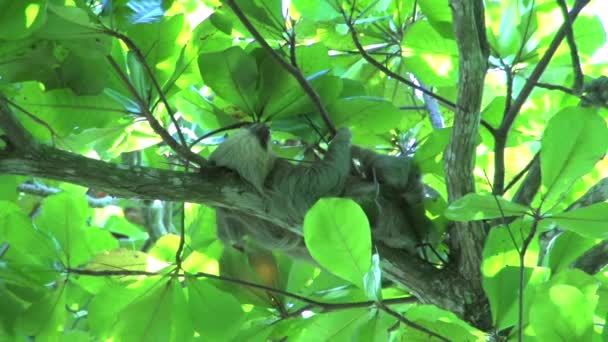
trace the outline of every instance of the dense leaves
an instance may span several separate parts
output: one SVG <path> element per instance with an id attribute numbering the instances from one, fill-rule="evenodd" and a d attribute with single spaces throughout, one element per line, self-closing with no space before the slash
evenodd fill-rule
<path id="1" fill-rule="evenodd" d="M 317 341 L 456 340 L 597 341 L 608 338 L 608 277 L 606 271 L 608 226 L 605 153 L 608 149 L 608 93 L 601 81 L 608 71 L 605 10 L 601 0 L 547 1 L 478 1 L 432 0 L 360 1 L 196 0 L 118 1 L 0 0 L 0 219 L 0 340 L 111 340 L 122 341 Z M 151 168 L 189 172 L 195 163 L 171 147 L 171 141 L 205 157 L 224 139 L 214 131 L 232 124 L 254 121 L 271 124 L 276 155 L 306 164 L 325 152 L 329 123 L 352 130 L 353 143 L 393 155 L 412 156 L 427 186 L 424 207 L 433 226 L 415 250 L 397 251 L 372 240 L 373 223 L 354 201 L 342 198 L 321 198 L 306 215 L 301 234 L 308 251 L 297 256 L 268 251 L 246 239 L 230 247 L 217 239 L 214 210 L 202 204 L 180 203 L 153 198 L 154 190 L 180 188 L 182 178 L 162 178 L 158 169 L 150 171 L 156 178 L 138 187 L 107 171 Z M 481 109 L 465 118 L 480 127 L 473 132 L 453 129 L 458 95 L 469 78 L 461 70 L 462 39 L 453 28 L 477 26 L 478 37 L 464 37 L 464 43 L 486 37 L 490 53 L 483 94 L 464 94 L 481 100 Z M 72 164 L 44 164 L 53 157 L 30 148 L 40 144 L 107 162 L 110 168 L 84 174 Z M 462 134 L 477 146 L 470 176 L 454 174 L 452 167 L 463 158 L 444 152 Z M 454 241 L 462 235 L 454 222 L 482 223 L 483 241 Z M 448 177 L 475 180 L 475 191 L 453 200 Z M 481 276 L 473 280 L 460 261 L 476 252 Z M 116 198 L 106 193 L 101 180 L 143 197 Z M 453 14 L 474 5 L 485 15 L 464 23 Z M 21 125 L 33 139 L 26 147 L 15 144 Z M 218 175 L 217 192 L 242 195 L 241 189 L 223 187 Z M 373 171 L 366 175 L 377 191 L 385 187 Z M 237 10 L 248 20 L 268 46 L 261 44 Z M 30 178 L 36 165 L 46 165 L 45 174 Z M 368 203 L 382 216 L 382 203 L 372 200 Z M 319 105 L 327 110 L 328 117 L 319 116 Z M 9 125 L 8 112 L 20 124 Z M 262 216 L 273 208 L 259 207 Z M 216 176 L 202 167 L 204 177 Z M 561 24 L 570 9 L 568 25 Z M 96 184 L 88 189 L 74 184 Z M 589 272 L 588 263 L 601 271 Z"/>

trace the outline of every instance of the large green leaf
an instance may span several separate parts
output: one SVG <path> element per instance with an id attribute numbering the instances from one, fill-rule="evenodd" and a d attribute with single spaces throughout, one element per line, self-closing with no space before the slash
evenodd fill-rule
<path id="1" fill-rule="evenodd" d="M 404 63 L 407 70 L 415 74 L 423 83 L 435 86 L 451 86 L 457 81 L 458 69 L 458 53 L 456 42 L 452 39 L 447 39 L 434 29 L 428 21 L 418 21 L 409 28 L 403 40 L 402 46 Z"/>
<path id="2" fill-rule="evenodd" d="M 34 82 L 22 83 L 22 90 L 19 96 L 13 100 L 45 123 L 60 137 L 80 132 L 88 128 L 114 126 L 120 118 L 126 117 L 126 111 L 122 109 L 106 96 L 77 96 L 69 89 L 59 89 L 45 92 L 40 85 Z M 18 113 L 24 124 L 32 133 L 35 137 L 43 141 L 50 141 L 50 132 L 48 128 L 24 114 Z"/>
<path id="3" fill-rule="evenodd" d="M 307 213 L 304 220 L 304 236 L 306 245 L 312 256 L 318 263 L 329 271 L 345 279 L 358 286 L 363 288 L 363 280 L 365 275 L 371 267 L 371 235 L 369 223 L 365 214 L 358 204 L 349 199 L 335 198 L 325 198 L 318 201 Z"/>
<path id="4" fill-rule="evenodd" d="M 305 18 L 317 21 L 323 21 L 335 19 L 341 16 L 339 12 L 336 8 L 336 2 L 329 0 L 310 1 L 306 0 L 293 0 L 293 5 L 300 14 Z"/>
<path id="5" fill-rule="evenodd" d="M 49 340 L 47 337 L 62 331 L 66 320 L 65 310 L 66 302 L 66 293 L 65 288 L 59 288 L 52 291 L 50 291 L 41 298 L 33 303 L 24 313 L 17 318 L 17 331 L 24 335 L 36 336 L 39 338 Z M 59 286 L 65 286 L 65 283 Z"/>
<path id="6" fill-rule="evenodd" d="M 594 337 L 593 316 L 593 306 L 588 301 L 580 290 L 573 286 L 557 284 L 547 289 L 546 292 L 536 295 L 530 309 L 530 324 L 539 340 L 546 341 L 597 341 Z"/>
<path id="7" fill-rule="evenodd" d="M 128 305 L 123 311 L 119 313 L 113 326 L 111 336 L 117 340 L 126 341 L 190 341 L 194 335 L 194 331 L 190 314 L 187 308 L 186 296 L 180 282 L 176 280 L 166 282 L 160 283 L 147 294 Z"/>
<path id="8" fill-rule="evenodd" d="M 193 320 L 194 327 L 201 335 L 205 339 L 215 341 L 222 341 L 229 340 L 235 336 L 243 324 L 244 317 L 244 313 L 238 301 L 230 294 L 219 290 L 207 281 L 193 278 L 188 278 L 187 284 L 189 296 L 188 305 L 188 309 Z"/>
<path id="9" fill-rule="evenodd" d="M 5 201 L 0 201 L 0 243 L 7 243 L 9 248 L 2 257 L 5 267 L 0 267 L 0 276 L 6 283 L 33 288 L 47 284 L 55 280 L 58 274 L 54 271 L 49 269 L 50 260 L 56 260 L 57 250 L 52 240 L 42 232 L 34 228 L 30 218 L 19 208 L 15 204 Z"/>
<path id="10" fill-rule="evenodd" d="M 103 231 L 95 227 L 86 227 L 85 223 L 89 215 L 88 203 L 84 197 L 79 197 L 65 193 L 61 193 L 45 198 L 42 207 L 42 213 L 36 219 L 36 224 L 38 228 L 50 234 L 57 242 L 60 248 L 60 252 L 59 256 L 66 266 L 74 267 L 83 263 L 98 252 L 112 248 L 117 247 L 117 242 L 107 231 Z"/>
<path id="11" fill-rule="evenodd" d="M 493 276 L 506 266 L 520 267 L 520 263 L 519 250 L 522 246 L 523 240 L 529 233 L 532 224 L 531 219 L 521 220 L 523 219 L 517 219 L 510 223 L 508 227 L 504 226 L 495 227 L 491 229 L 484 246 L 483 255 L 483 261 L 481 267 L 483 275 L 487 277 Z M 532 240 L 528 248 L 524 262 L 525 266 L 536 266 L 538 258 L 539 246 L 539 241 L 536 235 Z"/>
<path id="12" fill-rule="evenodd" d="M 517 324 L 518 318 L 518 306 L 520 274 L 520 267 L 516 266 L 506 266 L 493 276 L 489 277 L 484 277 L 482 284 L 488 298 L 491 309 L 493 323 L 500 329 L 505 329 Z M 543 285 L 549 278 L 551 274 L 549 269 L 538 267 L 525 267 L 524 274 L 524 298 L 529 298 L 536 292 L 538 287 Z M 526 312 L 530 306 L 530 301 L 524 301 L 524 312 Z"/>
<path id="13" fill-rule="evenodd" d="M 419 0 L 418 4 L 422 13 L 423 13 L 435 30 L 439 32 L 443 36 L 447 38 L 453 37 L 454 33 L 453 31 L 452 14 L 450 9 L 448 0 Z"/>
<path id="14" fill-rule="evenodd" d="M 523 216 L 529 211 L 526 207 L 516 203 L 511 202 L 499 196 L 489 195 L 483 195 L 470 193 L 451 203 L 445 213 L 446 217 L 452 220 L 461 221 L 468 221 L 517 216 Z"/>
<path id="15" fill-rule="evenodd" d="M 471 326 L 469 323 L 465 322 L 453 313 L 439 308 L 432 305 L 417 305 L 408 309 L 406 313 L 406 318 L 415 322 L 438 334 L 452 341 L 472 341 L 483 337 L 486 334 Z M 430 341 L 436 339 L 431 339 L 427 334 L 416 329 L 404 328 L 402 336 L 402 341 L 422 341 L 426 340 Z"/>
<path id="16" fill-rule="evenodd" d="M 0 39 L 15 40 L 22 39 L 30 35 L 45 23 L 47 16 L 46 6 L 48 0 L 24 0 L 22 1 L 0 0 Z"/>
<path id="17" fill-rule="evenodd" d="M 256 94 L 258 79 L 258 70 L 256 62 L 254 58 L 246 53 L 239 47 L 233 47 L 221 52 L 201 54 L 198 61 L 201 74 L 205 82 L 214 92 L 225 100 L 235 105 L 247 114 L 252 115 L 256 114 L 257 101 Z"/>
<path id="18" fill-rule="evenodd" d="M 555 273 L 569 268 L 574 261 L 586 251 L 593 247 L 596 243 L 593 239 L 584 237 L 572 231 L 564 231 L 553 241 L 548 251 L 546 258 L 546 263 Z"/>
<path id="19" fill-rule="evenodd" d="M 564 228 L 586 237 L 593 238 L 604 239 L 608 238 L 608 203 L 597 203 L 590 206 L 581 208 L 551 216 L 545 219 Z"/>
<path id="20" fill-rule="evenodd" d="M 316 108 L 313 105 L 309 97 L 302 89 L 291 75 L 271 77 L 267 77 L 268 71 L 272 73 L 282 73 L 275 70 L 272 66 L 271 69 L 265 69 L 263 76 L 264 84 L 270 86 L 271 88 L 266 87 L 260 90 L 262 95 L 266 92 L 271 92 L 267 98 L 267 102 L 263 104 L 265 117 L 282 118 L 286 116 L 298 115 L 305 113 L 316 112 Z M 342 89 L 342 79 L 325 73 L 312 75 L 308 80 L 313 88 L 320 95 L 322 103 L 331 103 L 337 98 Z M 279 83 L 275 84 L 269 83 L 275 78 Z"/>
<path id="21" fill-rule="evenodd" d="M 328 110 L 337 127 L 347 126 L 358 126 L 363 127 L 368 131 L 373 133 L 384 132 L 398 125 L 403 114 L 390 102 L 380 98 L 364 97 L 353 97 L 338 100 L 328 106 Z"/>
<path id="22" fill-rule="evenodd" d="M 604 155 L 608 148 L 608 129 L 604 120 L 593 108 L 568 107 L 556 114 L 548 123 L 542 140 L 541 157 L 541 177 L 546 197 L 557 196 L 568 188 L 574 181 L 589 172 L 593 167 Z"/>

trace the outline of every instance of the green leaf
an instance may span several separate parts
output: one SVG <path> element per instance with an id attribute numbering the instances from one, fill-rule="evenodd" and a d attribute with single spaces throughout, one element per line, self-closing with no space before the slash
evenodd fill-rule
<path id="1" fill-rule="evenodd" d="M 489 301 L 491 309 L 493 322 L 498 329 L 505 329 L 518 323 L 518 304 L 520 273 L 520 267 L 516 266 L 506 266 L 497 273 L 490 277 L 484 276 L 482 284 Z M 548 280 L 551 274 L 549 269 L 537 267 L 525 267 L 524 274 L 524 298 L 530 298 L 534 292 Z M 524 312 L 527 312 L 530 305 L 530 301 L 524 301 Z"/>
<path id="2" fill-rule="evenodd" d="M 506 266 L 511 266 L 520 267 L 520 260 L 518 250 L 522 246 L 523 240 L 529 234 L 532 223 L 532 218 L 517 219 L 510 223 L 508 227 L 504 226 L 493 227 L 487 237 L 484 247 L 483 253 L 482 272 L 484 276 L 489 277 L 493 276 Z M 528 248 L 524 262 L 525 266 L 536 266 L 538 258 L 539 246 L 538 236 L 534 236 Z"/>
<path id="3" fill-rule="evenodd" d="M 578 107 L 568 107 L 553 116 L 546 127 L 542 141 L 541 156 L 541 177 L 546 197 L 557 196 L 568 188 L 574 181 L 588 173 L 598 161 L 602 159 L 608 148 L 608 129 L 604 119 L 598 115 L 594 109 Z"/>
<path id="4" fill-rule="evenodd" d="M 407 29 L 402 45 L 403 53 L 403 62 L 406 70 L 412 72 L 425 84 L 431 84 L 434 86 L 451 86 L 457 81 L 458 69 L 458 51 L 456 43 L 453 39 L 447 39 L 434 29 L 428 21 L 417 21 Z"/>
<path id="5" fill-rule="evenodd" d="M 354 334 L 358 330 L 360 322 L 367 318 L 368 309 L 352 309 L 350 310 L 343 310 L 315 316 L 310 319 L 310 327 L 306 329 L 301 329 L 298 335 L 295 336 L 294 340 L 303 341 L 350 341 L 355 337 Z"/>
<path id="6" fill-rule="evenodd" d="M 2 0 L 0 3 L 0 40 L 4 39 L 9 40 L 16 40 L 25 38 L 33 33 L 45 23 L 47 16 L 46 6 L 47 0 L 24 0 L 20 1 Z"/>
<path id="7" fill-rule="evenodd" d="M 340 99 L 329 105 L 327 109 L 335 123 L 337 127 L 359 126 L 365 128 L 372 133 L 386 132 L 386 130 L 393 128 L 399 124 L 403 113 L 390 102 L 380 98 L 364 97 L 351 97 L 353 98 Z"/>
<path id="8" fill-rule="evenodd" d="M 537 338 L 542 341 L 594 341 L 594 333 L 593 306 L 588 301 L 580 290 L 573 286 L 565 285 L 553 285 L 542 293 L 536 295 L 530 307 L 530 326 L 533 328 Z"/>
<path id="9" fill-rule="evenodd" d="M 59 193 L 59 194 L 47 197 L 43 202 L 42 208 L 42 212 L 36 219 L 36 226 L 40 229 L 49 233 L 54 237 L 62 248 L 64 253 L 63 258 L 70 258 L 75 257 L 80 260 L 81 255 L 75 256 L 83 251 L 78 247 L 81 246 L 80 239 L 84 238 L 84 225 L 89 215 L 88 208 L 88 204 L 84 196 L 79 198 L 67 193 Z"/>
<path id="10" fill-rule="evenodd" d="M 232 47 L 224 51 L 213 53 L 201 54 L 198 61 L 201 74 L 205 82 L 214 92 L 225 100 L 235 105 L 249 115 L 253 115 L 257 106 L 256 91 L 258 79 L 258 71 L 255 59 L 246 53 L 239 47 Z"/>
<path id="11" fill-rule="evenodd" d="M 422 13 L 423 13 L 435 30 L 439 32 L 443 37 L 450 38 L 454 36 L 452 17 L 452 13 L 449 6 L 448 0 L 419 0 L 418 4 Z"/>
<path id="12" fill-rule="evenodd" d="M 423 326 L 439 335 L 452 341 L 471 341 L 478 340 L 478 336 L 486 335 L 461 319 L 453 313 L 439 308 L 432 305 L 418 305 L 408 308 L 405 318 Z M 416 329 L 406 328 L 403 332 L 401 341 L 427 341 L 436 340 L 430 338 L 429 335 Z"/>
<path id="13" fill-rule="evenodd" d="M 524 216 L 528 211 L 527 207 L 509 201 L 499 196 L 487 195 L 483 195 L 470 193 L 451 203 L 445 213 L 446 217 L 452 220 L 459 221 L 468 221 L 488 219 L 515 216 Z"/>
<path id="14" fill-rule="evenodd" d="M 52 127 L 55 133 L 61 137 L 81 132 L 88 128 L 110 126 L 120 126 L 119 119 L 125 115 L 126 111 L 119 107 L 114 102 L 104 95 L 96 96 L 77 96 L 69 89 L 59 89 L 45 92 L 38 83 L 34 82 L 23 83 L 23 89 L 19 96 L 13 100 L 26 109 L 31 113 L 35 113 L 36 117 Z M 44 141 L 50 140 L 50 133 L 48 128 L 23 114 L 18 114 L 25 127 L 33 133 L 35 137 Z"/>
<path id="15" fill-rule="evenodd" d="M 304 18 L 316 21 L 327 21 L 341 17 L 341 14 L 337 11 L 335 7 L 335 3 L 331 0 L 310 1 L 306 0 L 293 0 L 292 3 L 295 8 Z"/>
<path id="16" fill-rule="evenodd" d="M 556 273 L 568 269 L 575 260 L 585 252 L 595 245 L 596 243 L 593 239 L 582 237 L 582 236 L 571 231 L 565 231 L 560 234 L 550 246 L 546 259 L 546 265 L 551 268 L 554 273 Z"/>
<path id="17" fill-rule="evenodd" d="M 376 312 L 370 311 L 367 317 L 364 318 L 355 331 L 353 335 L 352 341 L 369 341 L 378 342 L 389 341 L 389 332 L 394 324 L 392 317 L 386 314 L 379 314 Z"/>
<path id="18" fill-rule="evenodd" d="M 62 331 L 66 318 L 65 312 L 66 298 L 66 292 L 63 287 L 47 293 L 41 298 L 33 303 L 24 313 L 17 318 L 17 330 L 24 335 L 33 335 L 44 339 L 47 335 Z M 65 286 L 64 283 L 59 286 Z"/>
<path id="19" fill-rule="evenodd" d="M 328 54 L 328 50 L 326 46 L 320 43 L 307 46 L 301 46 L 296 49 L 296 60 L 299 68 L 306 77 L 322 71 L 331 69 L 331 62 Z"/>
<path id="20" fill-rule="evenodd" d="M 363 280 L 365 275 L 371 267 L 371 232 L 367 217 L 359 205 L 350 199 L 336 198 L 323 198 L 316 203 L 307 213 L 304 220 L 304 236 L 306 245 L 312 256 L 322 267 L 360 287 L 363 287 Z"/>
<path id="21" fill-rule="evenodd" d="M 235 337 L 237 333 L 242 326 L 245 316 L 243 311 L 239 303 L 231 294 L 219 290 L 207 281 L 188 277 L 187 282 L 189 296 L 188 305 L 188 309 L 194 325 L 195 329 L 200 332 L 201 336 L 207 340 L 214 341 L 228 341 Z"/>
<path id="22" fill-rule="evenodd" d="M 577 209 L 552 216 L 545 219 L 561 227 L 569 230 L 586 237 L 604 239 L 608 238 L 608 229 L 606 228 L 608 225 L 608 203 L 597 203 L 590 206 Z"/>
<path id="23" fill-rule="evenodd" d="M 5 263 L 5 267 L 0 267 L 0 278 L 4 279 L 6 283 L 27 287 L 36 288 L 52 282 L 57 278 L 58 273 L 48 268 L 50 261 L 56 259 L 57 251 L 51 239 L 46 235 L 35 229 L 30 219 L 22 210 L 12 203 L 0 200 L 0 243 L 8 243 L 9 248 L 1 259 Z"/>
<path id="24" fill-rule="evenodd" d="M 178 60 L 181 49 L 182 41 L 179 37 L 185 24 L 184 15 L 179 14 L 169 17 L 164 17 L 162 21 L 153 23 L 135 25 L 129 28 L 127 34 L 140 51 L 144 53 L 147 62 L 155 72 L 157 78 L 161 84 L 167 79 L 172 71 L 171 67 L 174 66 L 169 63 L 165 64 L 168 69 L 162 68 L 163 64 L 161 62 L 166 61 L 170 61 L 174 63 Z M 158 75 L 158 70 L 164 71 Z"/>
<path id="25" fill-rule="evenodd" d="M 270 66 L 270 64 L 263 64 L 262 75 L 263 87 L 260 91 L 261 96 L 260 100 L 266 99 L 266 102 L 261 103 L 264 109 L 264 117 L 280 118 L 293 115 L 298 115 L 316 110 L 309 97 L 302 89 L 292 76 L 280 72 L 276 70 L 276 66 Z M 309 81 L 314 90 L 319 94 L 323 103 L 331 103 L 337 98 L 341 91 L 342 87 L 342 80 L 338 77 L 332 76 L 327 74 L 317 75 L 310 76 Z M 275 76 L 269 76 L 269 73 L 278 75 Z"/>
<path id="26" fill-rule="evenodd" d="M 109 232 L 101 230 L 95 227 L 86 227 L 85 223 L 89 215 L 88 203 L 84 197 L 78 197 L 68 193 L 59 193 L 59 194 L 47 197 L 43 202 L 42 209 L 42 213 L 36 219 L 36 224 L 38 228 L 51 234 L 60 246 L 61 252 L 60 256 L 63 262 L 69 266 L 76 266 L 83 263 L 98 252 L 118 246 L 116 240 L 112 238 Z"/>
<path id="27" fill-rule="evenodd" d="M 113 326 L 111 335 L 114 339 L 124 341 L 144 341 L 148 340 L 163 341 L 190 341 L 194 335 L 194 330 L 190 314 L 187 308 L 187 303 L 184 291 L 179 281 L 173 280 L 167 282 L 160 283 L 142 298 L 138 298 L 119 313 Z"/>

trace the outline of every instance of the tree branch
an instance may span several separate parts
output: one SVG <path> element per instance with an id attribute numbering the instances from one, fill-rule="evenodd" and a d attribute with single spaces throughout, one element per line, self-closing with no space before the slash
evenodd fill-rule
<path id="1" fill-rule="evenodd" d="M 186 146 L 187 143 L 175 117 L 175 114 L 170 105 L 161 87 L 156 78 L 152 69 L 146 60 L 144 55 L 137 45 L 127 36 L 119 32 L 108 29 L 103 32 L 120 40 L 134 53 L 137 59 L 145 69 L 152 83 L 167 111 L 171 120 L 175 126 L 179 138 L 182 146 Z"/>
<path id="2" fill-rule="evenodd" d="M 406 79 L 400 75 L 392 71 L 376 60 L 367 52 L 360 42 L 358 38 L 356 29 L 354 28 L 354 24 L 352 20 L 352 13 L 349 17 L 342 8 L 341 12 L 346 24 L 348 27 L 353 41 L 360 55 L 369 63 L 387 75 L 402 83 L 422 92 L 422 93 L 435 99 L 451 110 L 456 110 L 456 104 L 441 96 L 436 94 L 422 86 L 420 86 Z"/>
<path id="3" fill-rule="evenodd" d="M 144 116 L 155 133 L 159 135 L 163 141 L 165 143 L 178 155 L 186 160 L 191 162 L 199 166 L 203 166 L 207 164 L 207 161 L 199 155 L 193 152 L 185 145 L 181 144 L 172 137 L 169 133 L 153 115 L 145 101 L 140 96 L 129 80 L 127 76 L 110 55 L 107 59 L 136 101 L 139 106 L 140 112 Z"/>
<path id="4" fill-rule="evenodd" d="M 278 211 L 268 204 L 278 200 L 270 196 L 259 196 L 253 188 L 245 183 L 235 174 L 219 168 L 203 167 L 200 173 L 176 171 L 143 167 L 131 167 L 92 159 L 44 145 L 31 144 L 26 132 L 13 117 L 11 110 L 0 110 L 0 128 L 16 128 L 10 132 L 9 140 L 13 137 L 25 143 L 17 149 L 8 147 L 0 151 L 0 174 L 26 175 L 63 181 L 101 190 L 115 196 L 127 198 L 156 199 L 168 201 L 201 203 L 213 207 L 220 207 L 241 212 L 245 215 L 255 217 L 292 232 L 301 235 L 301 222 L 293 222 L 287 217 L 288 213 Z M 410 288 L 426 302 L 438 305 L 457 312 L 463 312 L 464 301 L 450 289 L 466 290 L 465 283 L 454 278 L 449 282 L 443 282 L 442 273 L 414 256 L 386 248 L 383 256 L 387 274 L 394 274 L 393 279 L 404 286 Z"/>
<path id="5" fill-rule="evenodd" d="M 476 190 L 473 173 L 477 135 L 479 130 L 481 101 L 485 76 L 488 65 L 489 48 L 486 39 L 483 2 L 479 0 L 450 0 L 456 39 L 459 51 L 459 82 L 457 108 L 455 115 L 450 142 L 444 154 L 444 166 L 450 202 Z M 482 311 L 487 313 L 488 307 L 481 283 L 482 276 L 480 268 L 482 257 L 482 248 L 486 236 L 482 223 L 478 221 L 469 222 L 453 222 L 450 229 L 450 249 L 458 266 L 458 271 L 467 281 L 475 298 L 468 311 L 473 315 Z M 483 320 L 475 323 L 481 327 L 488 327 L 492 324 L 484 314 L 476 316 Z"/>
<path id="6" fill-rule="evenodd" d="M 583 83 L 583 75 L 577 48 L 576 43 L 574 38 L 573 23 L 570 18 L 568 14 L 568 9 L 565 0 L 556 0 L 562 12 L 564 19 L 564 24 L 566 31 L 566 37 L 568 45 L 569 45 L 572 62 L 572 66 L 574 75 L 574 82 L 573 87 L 576 93 L 580 95 L 582 93 L 584 84 Z"/>
<path id="7" fill-rule="evenodd" d="M 496 131 L 495 138 L 495 182 L 494 187 L 497 194 L 503 194 L 504 174 L 505 170 L 504 165 L 504 150 L 506 146 L 507 136 L 516 117 L 526 101 L 566 35 L 568 25 L 575 20 L 579 13 L 587 4 L 591 0 L 577 0 L 572 10 L 568 15 L 568 20 L 560 27 L 544 55 L 536 65 L 514 102 L 508 108 L 499 127 Z M 510 97 L 506 99 L 510 102 Z"/>

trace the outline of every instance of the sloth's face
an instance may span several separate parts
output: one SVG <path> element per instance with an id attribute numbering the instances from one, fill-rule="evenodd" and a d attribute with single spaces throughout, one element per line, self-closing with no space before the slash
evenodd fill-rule
<path id="1" fill-rule="evenodd" d="M 257 123 L 252 125 L 248 128 L 251 133 L 257 138 L 259 143 L 263 150 L 267 150 L 269 149 L 271 133 L 270 128 L 266 125 L 261 123 Z"/>
<path id="2" fill-rule="evenodd" d="M 272 152 L 270 144 L 270 130 L 265 124 L 255 124 L 247 128 L 242 129 L 229 136 L 210 156 L 210 160 L 217 166 L 224 167 L 235 171 L 244 179 L 253 185 L 262 193 L 264 182 L 273 167 L 275 158 Z"/>

